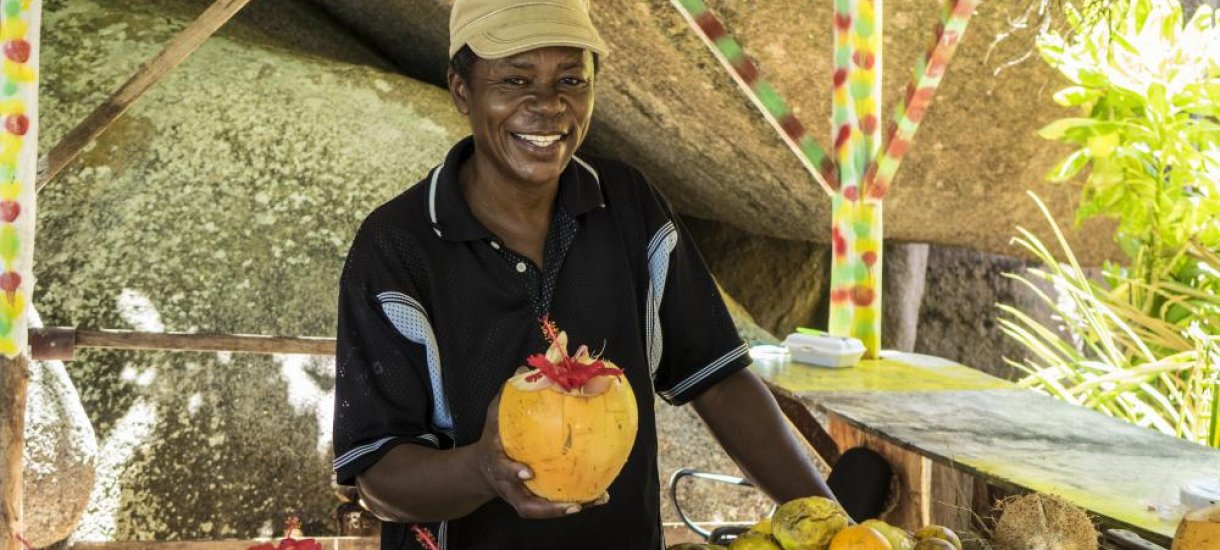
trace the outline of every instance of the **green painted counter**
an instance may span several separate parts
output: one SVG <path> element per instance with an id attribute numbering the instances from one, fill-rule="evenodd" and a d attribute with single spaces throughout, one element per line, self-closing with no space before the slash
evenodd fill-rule
<path id="1" fill-rule="evenodd" d="M 1220 478 L 1220 452 L 1051 398 L 966 367 L 927 356 L 886 352 L 880 361 L 865 361 L 852 368 L 830 369 L 757 360 L 753 370 L 773 384 L 794 394 L 809 408 L 838 417 L 859 430 L 930 459 L 1003 486 L 1059 495 L 1111 524 L 1131 528 L 1157 543 L 1168 544 L 1180 519 L 1178 491 L 1183 484 L 1201 478 Z"/>

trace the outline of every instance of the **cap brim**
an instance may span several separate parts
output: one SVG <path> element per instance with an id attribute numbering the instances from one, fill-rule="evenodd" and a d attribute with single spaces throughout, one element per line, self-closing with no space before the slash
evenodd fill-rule
<path id="1" fill-rule="evenodd" d="M 495 59 L 507 57 L 543 47 L 564 46 L 590 50 L 603 57 L 608 54 L 608 49 L 604 42 L 594 33 L 592 37 L 588 28 L 581 25 L 572 25 L 551 21 L 543 25 L 526 22 L 499 28 L 474 35 L 466 42 L 479 57 L 486 59 Z M 545 27 L 545 31 L 540 32 L 539 27 Z"/>

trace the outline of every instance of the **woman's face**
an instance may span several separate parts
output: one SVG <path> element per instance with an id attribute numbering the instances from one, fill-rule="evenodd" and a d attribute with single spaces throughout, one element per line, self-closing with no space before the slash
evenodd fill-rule
<path id="1" fill-rule="evenodd" d="M 476 147 L 475 154 L 482 157 L 484 167 L 491 166 L 497 179 L 517 184 L 540 186 L 556 182 L 587 134 L 594 105 L 594 74 L 592 54 L 585 50 L 569 47 L 546 47 L 499 59 L 478 59 L 473 65 L 468 83 L 456 75 L 450 75 L 451 94 L 459 110 L 468 117 Z"/>

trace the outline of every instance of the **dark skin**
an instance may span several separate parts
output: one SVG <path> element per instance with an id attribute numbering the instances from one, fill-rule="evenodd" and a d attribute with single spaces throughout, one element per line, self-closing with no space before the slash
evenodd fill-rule
<path id="1" fill-rule="evenodd" d="M 541 266 L 543 246 L 550 222 L 560 175 L 587 134 L 594 105 L 594 79 L 592 53 L 574 48 L 550 47 L 530 51 L 503 59 L 477 61 L 472 68 L 470 83 L 455 74 L 448 75 L 451 95 L 457 109 L 470 119 L 476 152 L 459 169 L 459 180 L 474 216 L 513 249 Z"/>
<path id="2" fill-rule="evenodd" d="M 469 82 L 450 71 L 448 79 L 451 96 L 457 109 L 469 118 L 476 151 L 459 169 L 459 183 L 475 217 L 508 246 L 541 266 L 543 245 L 549 227 L 560 176 L 588 132 L 594 101 L 594 73 L 591 53 L 575 48 L 547 47 L 496 60 L 479 59 L 472 68 Z M 523 483 L 534 475 L 526 465 L 512 461 L 504 453 L 498 432 L 498 396 L 489 406 L 481 439 L 473 444 L 449 450 L 437 450 L 415 445 L 398 445 L 356 479 L 364 504 L 382 519 L 403 522 L 439 521 L 465 516 L 495 497 L 506 501 L 524 518 L 553 518 L 608 502 L 609 494 L 591 503 L 553 503 L 533 495 Z M 740 371 L 696 397 L 692 405 L 724 448 L 753 482 L 778 503 L 812 494 L 834 498 L 785 423 L 781 411 L 765 385 L 748 370 Z"/>

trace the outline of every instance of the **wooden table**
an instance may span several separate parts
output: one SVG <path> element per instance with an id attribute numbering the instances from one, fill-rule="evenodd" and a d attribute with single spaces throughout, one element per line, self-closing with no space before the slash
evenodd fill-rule
<path id="1" fill-rule="evenodd" d="M 887 519 L 906 528 L 944 521 L 944 513 L 969 509 L 972 497 L 961 494 L 964 480 L 975 477 L 1001 487 L 1058 495 L 1082 508 L 1106 525 L 1131 529 L 1150 540 L 1167 546 L 1181 517 L 1178 492 L 1182 484 L 1202 478 L 1220 478 L 1220 451 L 1178 439 L 1028 390 L 973 369 L 928 356 L 883 351 L 883 358 L 844 369 L 827 369 L 800 364 L 757 361 L 753 369 L 772 384 L 794 394 L 806 406 L 828 417 L 830 434 L 843 450 L 862 444 L 883 453 L 899 471 L 905 491 L 903 502 Z"/>

